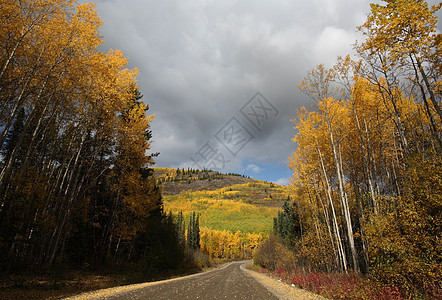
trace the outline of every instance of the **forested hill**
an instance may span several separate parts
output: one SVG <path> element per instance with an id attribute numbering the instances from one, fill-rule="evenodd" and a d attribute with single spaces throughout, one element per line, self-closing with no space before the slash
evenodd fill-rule
<path id="1" fill-rule="evenodd" d="M 230 173 L 226 174 L 210 170 L 177 169 L 167 168 L 153 168 L 157 184 L 161 186 L 162 190 L 162 194 L 166 199 L 170 199 L 169 195 L 175 195 L 182 196 L 185 194 L 219 194 L 215 197 L 219 200 L 225 199 L 235 201 L 239 200 L 246 203 L 258 206 L 271 207 L 276 207 L 280 208 L 289 195 L 287 187 L 270 182 L 254 179 L 243 175 Z"/>
<path id="2" fill-rule="evenodd" d="M 256 181 L 257 180 L 238 174 L 225 174 L 210 170 L 179 169 L 165 168 L 154 168 L 157 183 L 160 183 L 163 188 L 163 195 L 172 195 L 181 193 L 183 191 L 206 191 L 213 190 L 238 184 L 242 184 Z"/>
<path id="3" fill-rule="evenodd" d="M 196 215 L 199 221 L 201 250 L 212 258 L 219 259 L 249 259 L 257 245 L 273 230 L 273 223 L 285 201 L 290 199 L 287 187 L 264 181 L 249 178 L 236 174 L 224 174 L 216 172 L 203 170 L 192 170 L 155 168 L 155 176 L 162 189 L 164 209 L 167 213 L 177 216 L 177 226 L 186 228 Z"/>

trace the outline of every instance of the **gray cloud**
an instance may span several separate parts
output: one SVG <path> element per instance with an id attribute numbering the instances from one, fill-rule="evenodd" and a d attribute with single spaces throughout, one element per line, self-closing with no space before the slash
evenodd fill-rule
<path id="1" fill-rule="evenodd" d="M 139 84 L 152 113 L 157 114 L 152 126 L 154 141 L 152 151 L 161 153 L 157 160 L 157 166 L 181 166 L 213 136 L 232 117 L 238 114 L 240 108 L 258 91 L 268 98 L 280 112 L 277 119 L 269 120 L 261 132 L 254 131 L 255 138 L 238 153 L 238 159 L 258 162 L 285 161 L 295 147 L 290 140 L 294 133 L 290 120 L 299 106 L 311 104 L 309 100 L 298 91 L 297 86 L 306 74 L 307 70 L 320 63 L 332 65 L 337 55 L 345 55 L 351 51 L 351 44 L 362 37 L 356 33 L 356 26 L 362 23 L 369 11 L 369 0 L 363 0 L 258 1 L 170 0 L 159 1 L 145 0 L 96 0 L 97 10 L 105 23 L 101 32 L 106 41 L 103 45 L 103 50 L 110 48 L 121 49 L 129 58 L 131 65 L 140 69 Z M 240 163 L 236 162 L 230 168 L 241 168 Z"/>

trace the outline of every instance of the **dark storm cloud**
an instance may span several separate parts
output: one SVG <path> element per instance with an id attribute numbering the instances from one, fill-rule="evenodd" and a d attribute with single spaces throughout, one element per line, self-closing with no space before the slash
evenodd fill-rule
<path id="1" fill-rule="evenodd" d="M 152 127 L 154 139 L 153 152 L 159 151 L 158 166 L 181 166 L 223 127 L 258 90 L 280 111 L 278 117 L 267 122 L 261 131 L 253 131 L 255 138 L 243 148 L 230 168 L 241 168 L 241 159 L 262 163 L 272 161 L 286 161 L 295 146 L 290 140 L 294 133 L 290 120 L 301 105 L 310 105 L 310 101 L 298 91 L 297 87 L 309 69 L 320 63 L 332 65 L 337 55 L 345 55 L 351 52 L 351 44 L 361 38 L 356 32 L 356 26 L 362 24 L 369 9 L 369 0 L 252 1 L 172 0 L 155 1 L 137 0 L 96 0 L 97 10 L 105 23 L 101 32 L 106 41 L 103 45 L 103 50 L 111 48 L 120 49 L 128 56 L 132 67 L 140 69 L 139 85 L 151 112 L 156 114 Z"/>

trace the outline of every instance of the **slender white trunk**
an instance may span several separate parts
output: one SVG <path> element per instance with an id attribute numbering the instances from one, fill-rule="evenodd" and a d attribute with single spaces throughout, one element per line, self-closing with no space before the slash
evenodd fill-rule
<path id="1" fill-rule="evenodd" d="M 388 95 L 389 100 L 393 107 L 394 113 L 393 112 L 394 117 L 393 119 L 398 130 L 402 145 L 405 152 L 409 152 L 409 148 L 407 139 L 405 135 L 405 131 L 403 127 L 401 116 L 401 114 L 398 109 L 396 101 L 395 96 L 393 93 L 393 89 L 391 85 L 389 80 L 389 76 L 385 70 L 382 70 L 382 74 L 384 75 L 387 85 L 387 89 L 385 89 Z M 377 85 L 385 104 L 384 89 L 379 81 L 378 80 Z M 379 55 L 380 60 L 383 64 L 385 61 L 379 53 Z"/>
<path id="2" fill-rule="evenodd" d="M 442 122 L 442 111 L 437 102 L 432 88 L 430 83 L 429 82 L 427 74 L 426 74 L 422 65 L 422 63 L 418 57 L 414 54 L 415 59 L 417 63 L 419 70 L 423 78 L 425 85 L 430 96 L 430 100 L 432 101 L 433 105 L 441 120 Z"/>
<path id="3" fill-rule="evenodd" d="M 348 240 L 352 258 L 354 270 L 358 273 L 359 269 L 357 259 L 357 254 L 355 246 L 350 212 L 345 186 L 342 169 L 341 162 L 338 156 L 330 119 L 329 120 L 328 108 L 326 108 L 325 115 L 329 131 L 329 135 L 333 153 L 334 160 L 338 178 L 340 197 L 346 223 L 347 233 Z"/>
<path id="4" fill-rule="evenodd" d="M 372 174 L 371 169 L 369 166 L 369 161 L 367 152 L 368 150 L 365 144 L 361 127 L 358 114 L 355 105 L 354 100 L 353 98 L 352 105 L 353 112 L 357 126 L 358 131 L 361 143 L 361 149 L 363 156 L 364 166 L 367 178 L 367 181 L 374 211 L 377 212 L 376 196 L 375 191 L 373 184 Z"/>
<path id="5" fill-rule="evenodd" d="M 330 219 L 327 206 L 323 204 L 322 198 L 319 194 L 315 187 L 315 186 L 314 182 L 313 185 L 315 190 L 316 196 L 319 200 L 320 201 L 325 220 L 326 220 L 326 224 L 330 240 L 331 241 L 334 254 L 335 258 L 335 265 L 336 267 L 340 266 L 340 253 L 338 249 L 336 249 L 336 247 L 335 243 L 331 229 L 330 223 Z"/>
<path id="6" fill-rule="evenodd" d="M 325 168 L 321 152 L 319 148 L 317 148 L 318 153 L 320 160 L 323 173 L 326 184 L 327 195 L 329 200 L 331 210 L 332 214 L 333 227 L 335 235 L 337 241 L 338 249 L 340 256 L 341 260 L 342 268 L 346 273 L 347 271 L 347 261 L 344 249 L 343 248 L 342 241 L 340 235 L 338 224 L 334 207 L 332 198 L 332 194 L 331 189 L 328 178 Z"/>
<path id="7" fill-rule="evenodd" d="M 25 83 L 20 92 L 20 94 L 16 100 L 12 110 L 3 130 L 2 134 L 0 136 L 0 148 L 2 148 L 6 139 L 6 137 L 15 118 L 19 108 L 23 105 L 26 99 L 24 97 L 26 91 L 33 77 L 34 72 L 38 63 L 43 55 L 44 49 L 42 49 L 33 69 L 28 76 Z"/>

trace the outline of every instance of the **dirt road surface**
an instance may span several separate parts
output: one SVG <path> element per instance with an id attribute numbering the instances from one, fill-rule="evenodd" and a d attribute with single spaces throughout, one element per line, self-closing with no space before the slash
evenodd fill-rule
<path id="1" fill-rule="evenodd" d="M 84 294 L 68 299 L 159 299 L 157 300 L 165 299 L 169 300 L 180 299 L 208 299 L 212 300 L 221 299 L 257 299 L 261 300 L 282 299 L 301 299 L 305 300 L 316 299 L 325 299 L 318 296 L 290 286 L 278 282 L 263 275 L 245 269 L 244 267 L 247 262 L 234 262 L 220 269 L 170 280 L 119 287 Z"/>

